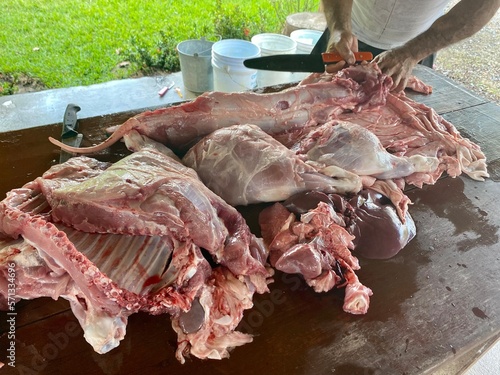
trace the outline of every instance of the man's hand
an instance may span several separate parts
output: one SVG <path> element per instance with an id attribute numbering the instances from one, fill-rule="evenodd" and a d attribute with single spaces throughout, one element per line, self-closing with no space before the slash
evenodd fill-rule
<path id="1" fill-rule="evenodd" d="M 335 64 L 330 64 L 326 66 L 326 71 L 329 73 L 334 73 L 342 69 L 347 65 L 353 65 L 356 61 L 355 57 L 353 52 L 358 52 L 358 41 L 356 36 L 349 32 L 342 32 L 340 35 L 340 39 L 334 32 L 331 36 L 328 46 L 327 52 L 338 52 L 345 59 Z"/>
<path id="2" fill-rule="evenodd" d="M 418 62 L 416 59 L 409 54 L 402 48 L 398 49 L 395 49 L 383 52 L 374 58 L 373 61 L 377 63 L 382 72 L 390 76 L 393 80 L 393 84 L 391 91 L 400 92 L 404 90 L 407 84 L 408 80 L 412 73 L 412 71 Z"/>

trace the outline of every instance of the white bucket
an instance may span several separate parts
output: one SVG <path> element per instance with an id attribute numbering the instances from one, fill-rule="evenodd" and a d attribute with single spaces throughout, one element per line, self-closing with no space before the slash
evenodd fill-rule
<path id="1" fill-rule="evenodd" d="M 317 30 L 307 29 L 300 29 L 291 32 L 289 37 L 297 42 L 296 54 L 310 54 L 321 36 L 322 32 Z M 299 81 L 305 78 L 311 74 L 309 73 L 296 72 L 292 74 L 292 80 Z"/>
<path id="2" fill-rule="evenodd" d="M 254 44 L 248 41 L 236 39 L 225 39 L 215 43 L 212 48 L 212 62 L 214 82 L 214 90 L 222 92 L 237 92 L 257 88 L 257 70 L 246 68 L 243 64 L 244 60 L 260 56 L 260 48 Z"/>
<path id="3" fill-rule="evenodd" d="M 297 42 L 297 52 L 295 53 L 304 54 L 311 53 L 311 52 L 315 45 L 318 41 L 323 33 L 323 32 L 317 30 L 305 29 L 300 29 L 291 32 L 289 37 Z"/>
<path id="4" fill-rule="evenodd" d="M 262 34 L 258 34 L 252 37 L 251 42 L 260 47 L 261 51 L 261 56 L 267 56 L 281 54 L 294 54 L 297 47 L 297 42 L 285 35 L 270 33 L 264 33 Z M 270 86 L 290 82 L 291 78 L 291 72 L 284 72 L 259 70 L 257 74 L 257 84 L 259 87 Z"/>
<path id="5" fill-rule="evenodd" d="M 201 93 L 213 90 L 213 70 L 211 64 L 211 52 L 214 42 L 201 39 L 199 40 L 187 40 L 179 43 L 177 47 L 184 87 L 188 90 L 197 93 Z"/>

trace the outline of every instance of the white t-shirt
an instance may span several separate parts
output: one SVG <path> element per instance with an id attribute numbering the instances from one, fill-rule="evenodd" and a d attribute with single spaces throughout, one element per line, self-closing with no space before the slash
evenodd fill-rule
<path id="1" fill-rule="evenodd" d="M 353 33 L 357 36 L 359 40 L 374 47 L 386 50 L 402 45 L 411 39 L 422 33 L 430 27 L 434 21 L 442 15 L 446 6 L 451 0 L 354 0 L 352 12 L 352 23 Z"/>

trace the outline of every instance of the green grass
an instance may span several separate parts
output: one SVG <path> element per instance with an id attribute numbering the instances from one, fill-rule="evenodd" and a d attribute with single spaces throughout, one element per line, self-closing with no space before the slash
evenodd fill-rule
<path id="1" fill-rule="evenodd" d="M 291 1 L 262 0 L 243 2 L 235 0 L 212 0 L 200 2 L 180 0 L 81 0 L 77 1 L 57 0 L 3 0 L 0 16 L 0 73 L 13 76 L 20 74 L 39 79 L 48 88 L 55 88 L 94 84 L 135 75 L 143 67 L 140 63 L 121 68 L 116 66 L 130 56 L 129 52 L 138 48 L 148 49 L 149 54 L 155 54 L 155 48 L 162 43 L 160 32 L 166 33 L 174 42 L 206 36 L 213 39 L 216 32 L 215 19 L 226 14 L 246 20 L 263 29 L 250 31 L 250 36 L 260 32 L 279 32 L 285 20 L 286 14 L 317 8 L 318 1 Z"/>

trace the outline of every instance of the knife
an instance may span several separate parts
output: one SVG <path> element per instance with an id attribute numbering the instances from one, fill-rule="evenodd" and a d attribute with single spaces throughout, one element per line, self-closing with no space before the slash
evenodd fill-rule
<path id="1" fill-rule="evenodd" d="M 81 110 L 80 106 L 73 104 L 68 104 L 65 111 L 63 121 L 62 128 L 61 141 L 66 145 L 75 147 L 79 147 L 82 141 L 83 135 L 77 132 L 77 112 Z M 61 150 L 60 159 L 60 164 L 66 161 L 73 156 L 69 153 Z"/>
<path id="2" fill-rule="evenodd" d="M 248 68 L 254 69 L 278 71 L 301 72 L 325 72 L 325 65 L 338 62 L 343 60 L 343 58 L 339 53 L 306 54 L 294 54 L 274 55 L 255 58 L 244 60 L 244 66 Z M 373 57 L 372 52 L 355 52 L 354 54 L 357 61 L 370 61 Z"/>

